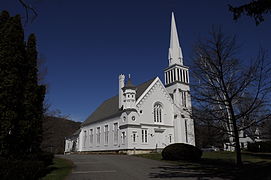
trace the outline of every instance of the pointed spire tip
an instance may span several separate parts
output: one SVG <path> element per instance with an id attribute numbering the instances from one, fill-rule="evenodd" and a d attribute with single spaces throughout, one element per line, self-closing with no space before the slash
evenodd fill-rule
<path id="1" fill-rule="evenodd" d="M 169 55 L 170 65 L 173 64 L 182 64 L 182 57 L 183 59 L 181 48 L 179 42 L 178 34 L 175 20 L 174 13 L 172 10 L 171 26 L 170 41 Z"/>

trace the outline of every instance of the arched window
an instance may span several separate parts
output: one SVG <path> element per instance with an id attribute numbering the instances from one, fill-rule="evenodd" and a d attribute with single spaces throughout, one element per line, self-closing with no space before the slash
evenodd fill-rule
<path id="1" fill-rule="evenodd" d="M 160 103 L 155 103 L 154 108 L 153 115 L 154 113 L 154 122 L 159 123 L 163 122 L 162 121 L 162 104 Z"/>

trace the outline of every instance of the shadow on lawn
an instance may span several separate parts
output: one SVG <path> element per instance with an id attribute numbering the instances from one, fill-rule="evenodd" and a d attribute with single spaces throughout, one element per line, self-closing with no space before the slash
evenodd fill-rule
<path id="1" fill-rule="evenodd" d="M 43 178 L 47 175 L 58 169 L 57 167 L 54 167 L 51 165 L 47 167 L 44 171 L 41 176 L 41 178 Z"/>
<path id="2" fill-rule="evenodd" d="M 160 172 L 150 174 L 150 178 L 174 178 L 181 177 L 186 178 L 188 177 L 198 179 L 207 179 L 211 178 L 216 177 L 216 179 L 241 179 L 250 180 L 254 179 L 261 180 L 271 180 L 271 163 L 262 162 L 256 163 L 252 163 L 244 162 L 243 168 L 236 168 L 233 161 L 203 159 L 198 163 L 181 162 L 177 164 L 167 165 L 154 168 Z"/>
<path id="3" fill-rule="evenodd" d="M 271 153 L 250 153 L 248 152 L 243 154 L 248 154 L 248 155 L 261 158 L 266 159 L 267 159 L 271 160 Z"/>

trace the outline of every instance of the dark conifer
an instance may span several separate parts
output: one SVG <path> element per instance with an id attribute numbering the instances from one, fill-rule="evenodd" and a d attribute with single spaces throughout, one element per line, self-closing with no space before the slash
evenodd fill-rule
<path id="1" fill-rule="evenodd" d="M 10 17 L 8 12 L 3 11 L 0 16 L 0 123 L 0 156 L 17 158 L 32 153 L 39 151 L 42 138 L 42 127 L 43 105 L 43 101 L 45 93 L 45 87 L 41 85 L 38 85 L 37 74 L 38 71 L 37 66 L 37 60 L 36 39 L 34 35 L 30 35 L 26 45 L 24 41 L 24 34 L 21 22 L 20 16 Z"/>
<path id="2" fill-rule="evenodd" d="M 26 47 L 26 51 L 25 70 L 24 75 L 25 73 L 24 94 L 24 99 L 23 103 L 24 111 L 24 119 L 26 126 L 24 126 L 24 131 L 21 133 L 24 134 L 24 141 L 25 151 L 29 153 L 32 152 L 36 152 L 40 150 L 40 146 L 42 139 L 42 130 L 43 108 L 43 101 L 45 93 L 45 87 L 41 85 L 38 85 L 38 80 L 37 73 L 38 75 L 37 61 L 36 38 L 34 34 L 31 34 L 28 39 Z"/>
<path id="3" fill-rule="evenodd" d="M 20 20 L 20 16 L 10 17 L 6 11 L 1 14 L 0 39 L 0 113 L 1 111 L 0 118 L 1 122 L 0 133 L 0 154 L 6 156 L 13 156 L 16 152 L 18 146 L 17 141 L 19 137 L 18 126 L 19 119 L 22 113 L 22 108 L 20 104 L 23 95 L 22 92 L 23 87 L 22 80 L 22 76 L 20 68 L 20 65 L 22 65 L 25 58 L 24 48 L 24 34 Z"/>
<path id="4" fill-rule="evenodd" d="M 6 11 L 2 11 L 0 15 L 0 27 L 2 27 L 2 24 L 6 23 L 7 21 L 10 17 L 8 12 Z"/>

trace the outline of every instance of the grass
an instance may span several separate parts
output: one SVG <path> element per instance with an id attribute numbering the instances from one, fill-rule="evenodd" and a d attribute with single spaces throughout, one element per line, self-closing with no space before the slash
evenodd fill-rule
<path id="1" fill-rule="evenodd" d="M 50 166 L 49 165 L 50 170 L 51 170 L 49 174 L 42 178 L 42 180 L 64 180 L 68 175 L 71 171 L 73 166 L 73 163 L 71 161 L 64 159 L 56 157 L 54 159 L 54 164 Z"/>
<path id="2" fill-rule="evenodd" d="M 235 153 L 231 152 L 204 152 L 201 160 L 197 162 L 179 161 L 166 161 L 173 165 L 166 167 L 161 167 L 161 173 L 153 176 L 156 177 L 196 177 L 200 178 L 205 177 L 218 177 L 232 179 L 244 179 L 248 180 L 257 179 L 257 180 L 266 179 L 266 180 L 271 179 L 271 154 L 262 154 L 252 153 L 246 152 L 242 153 L 242 158 L 244 165 L 239 168 L 235 166 Z M 161 153 L 150 153 L 152 154 L 147 154 L 135 155 L 137 156 L 150 159 L 163 161 L 166 162 L 162 158 Z"/>
<path id="3" fill-rule="evenodd" d="M 242 154 L 242 159 L 244 164 L 251 163 L 257 163 L 265 161 L 266 162 L 270 162 L 271 164 L 271 154 L 256 153 L 244 152 Z M 236 156 L 234 152 L 231 152 L 223 151 L 221 152 L 204 152 L 202 158 L 204 159 L 215 160 L 219 159 L 224 161 L 233 162 L 235 161 L 235 156 Z"/>

